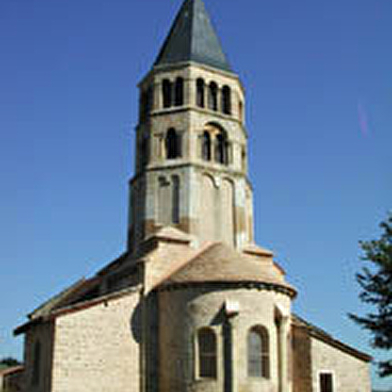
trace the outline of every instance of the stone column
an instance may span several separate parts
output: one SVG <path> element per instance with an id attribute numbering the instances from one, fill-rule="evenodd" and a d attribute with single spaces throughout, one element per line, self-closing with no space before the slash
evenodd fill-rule
<path id="1" fill-rule="evenodd" d="M 195 84 L 194 80 L 190 78 L 186 78 L 184 81 L 184 105 L 187 106 L 195 106 L 195 101 L 196 91 Z"/>
<path id="2" fill-rule="evenodd" d="M 224 392 L 238 392 L 238 375 L 237 371 L 238 367 L 238 352 L 237 348 L 238 344 L 238 331 L 237 322 L 239 311 L 239 303 L 235 301 L 226 300 L 225 307 L 226 318 L 223 327 L 223 331 L 225 339 L 224 356 Z"/>
<path id="3" fill-rule="evenodd" d="M 231 392 L 238 392 L 238 371 L 237 373 L 238 365 L 238 352 L 237 348 L 238 344 L 238 340 L 237 333 L 238 335 L 237 321 L 236 323 L 237 317 L 233 317 L 229 319 L 231 334 L 231 388 Z"/>
<path id="4" fill-rule="evenodd" d="M 153 87 L 154 91 L 153 96 L 154 101 L 153 104 L 153 111 L 159 110 L 162 108 L 162 104 L 161 83 L 155 82 L 154 81 Z"/>
<path id="5" fill-rule="evenodd" d="M 280 318 L 279 331 L 279 348 L 280 350 L 279 354 L 280 360 L 280 370 L 279 374 L 280 380 L 279 379 L 280 388 L 280 392 L 289 392 L 288 377 L 288 355 L 287 338 L 289 330 L 289 316 L 283 316 Z"/>

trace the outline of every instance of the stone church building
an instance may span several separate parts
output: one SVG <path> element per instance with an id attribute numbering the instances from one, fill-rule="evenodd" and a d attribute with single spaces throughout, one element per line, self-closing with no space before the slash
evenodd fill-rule
<path id="1" fill-rule="evenodd" d="M 245 125 L 245 92 L 240 80 L 227 61 L 202 0 L 185 0 L 154 65 L 140 83 L 140 114 L 137 129 L 134 177 L 130 181 L 129 223 L 127 251 L 91 278 L 80 280 L 33 311 L 24 325 L 14 331 L 25 336 L 25 353 L 24 392 L 370 392 L 369 356 L 337 340 L 327 333 L 293 314 L 291 308 L 297 292 L 286 280 L 284 271 L 275 260 L 272 252 L 255 244 L 253 240 L 253 196 L 247 168 L 248 140 Z"/>

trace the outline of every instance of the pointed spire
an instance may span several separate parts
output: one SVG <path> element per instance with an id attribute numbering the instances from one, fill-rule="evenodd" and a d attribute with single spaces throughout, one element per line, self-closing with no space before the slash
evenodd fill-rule
<path id="1" fill-rule="evenodd" d="M 191 61 L 207 65 L 216 68 L 231 72 L 231 68 L 223 51 L 208 14 L 202 0 L 185 0 L 177 16 L 154 65 L 174 64 L 172 63 Z"/>

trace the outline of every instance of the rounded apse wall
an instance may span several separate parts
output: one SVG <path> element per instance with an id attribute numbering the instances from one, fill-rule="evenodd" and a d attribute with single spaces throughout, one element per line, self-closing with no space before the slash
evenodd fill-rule
<path id="1" fill-rule="evenodd" d="M 276 291 L 223 283 L 215 284 L 169 288 L 159 291 L 159 382 L 161 392 L 194 392 L 239 391 L 254 392 L 262 390 L 273 392 L 278 392 L 281 366 L 280 349 L 282 335 L 280 331 L 279 318 L 281 314 L 290 315 L 291 298 L 286 294 Z M 252 343 L 252 339 L 249 335 L 252 330 L 263 331 L 260 356 L 257 352 L 258 342 Z M 251 349 L 251 344 L 256 344 L 256 351 Z M 250 368 L 256 363 L 256 372 Z"/>

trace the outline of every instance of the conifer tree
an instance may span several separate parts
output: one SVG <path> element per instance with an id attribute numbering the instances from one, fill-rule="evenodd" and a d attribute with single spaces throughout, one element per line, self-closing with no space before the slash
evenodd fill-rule
<path id="1" fill-rule="evenodd" d="M 372 336 L 371 341 L 374 348 L 385 350 L 391 355 L 386 361 L 382 361 L 377 364 L 380 377 L 392 376 L 392 216 L 391 212 L 386 220 L 379 225 L 382 230 L 381 238 L 377 240 L 359 242 L 363 253 L 362 260 L 372 263 L 372 267 L 364 267 L 361 272 L 356 275 L 356 279 L 361 288 L 360 299 L 363 302 L 369 304 L 373 307 L 373 311 L 363 316 L 354 315 L 350 314 L 350 317 L 363 328 L 369 331 Z"/>

